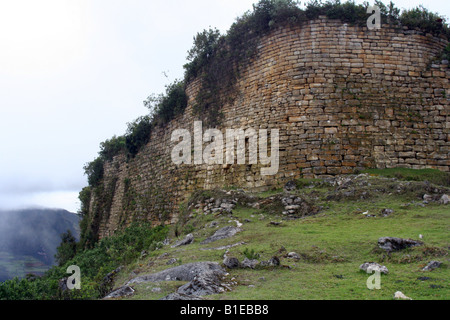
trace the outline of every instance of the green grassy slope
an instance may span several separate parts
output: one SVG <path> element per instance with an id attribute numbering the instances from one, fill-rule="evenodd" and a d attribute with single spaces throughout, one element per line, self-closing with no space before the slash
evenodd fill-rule
<path id="1" fill-rule="evenodd" d="M 450 272 L 448 265 L 450 214 L 450 204 L 444 205 L 436 201 L 424 205 L 421 198 L 425 192 L 436 190 L 448 193 L 448 189 L 420 182 L 406 182 L 392 179 L 369 176 L 368 183 L 343 189 L 353 191 L 345 196 L 336 186 L 315 181 L 310 187 L 304 180 L 299 185 L 303 187 L 291 193 L 302 196 L 322 208 L 318 214 L 293 220 L 282 220 L 285 216 L 280 213 L 268 213 L 264 210 L 238 205 L 231 215 L 203 215 L 194 211 L 184 227 L 187 232 L 193 232 L 196 241 L 191 245 L 175 248 L 165 247 L 154 252 L 148 257 L 128 266 L 116 281 L 117 286 L 122 284 L 137 274 L 152 273 L 174 265 L 167 265 L 168 259 L 177 258 L 175 265 L 198 261 L 215 261 L 221 263 L 226 250 L 200 250 L 242 242 L 246 243 L 229 249 L 228 255 L 244 260 L 244 249 L 253 250 L 260 255 L 259 260 L 267 260 L 276 254 L 281 260 L 280 267 L 258 267 L 254 269 L 235 269 L 228 271 L 237 283 L 230 292 L 204 297 L 211 299 L 392 299 L 395 292 L 400 291 L 415 300 L 430 299 L 441 300 L 450 298 Z M 136 294 L 126 299 L 159 299 L 172 292 L 183 283 L 172 282 L 159 284 L 141 284 L 135 287 Z M 377 247 L 377 241 L 380 237 L 389 236 L 419 240 L 421 234 L 425 245 L 388 254 Z M 219 226 L 235 225 L 235 218 L 243 224 L 242 231 L 231 238 L 200 246 L 201 241 L 218 229 L 208 227 L 209 222 L 216 221 Z M 358 269 L 363 262 L 377 262 L 389 268 L 389 274 L 381 276 L 381 290 L 368 290 L 366 282 L 370 275 Z M 420 271 L 431 259 L 444 262 L 440 268 L 430 272 Z M 301 258 L 297 261 L 286 257 L 288 252 L 296 252 Z M 380 212 L 386 208 L 393 209 L 393 213 L 385 217 Z M 271 221 L 283 222 L 277 226 L 270 224 Z M 278 192 L 274 191 L 263 196 L 270 197 Z"/>

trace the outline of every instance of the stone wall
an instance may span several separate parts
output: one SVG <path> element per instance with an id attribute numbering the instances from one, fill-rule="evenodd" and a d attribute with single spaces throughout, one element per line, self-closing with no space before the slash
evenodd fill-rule
<path id="1" fill-rule="evenodd" d="M 450 119 L 449 108 L 450 86 L 449 82 L 450 70 L 447 65 L 433 63 L 447 44 L 447 40 L 413 30 L 395 29 L 385 25 L 381 30 L 370 31 L 365 27 L 352 26 L 325 17 L 300 25 L 276 29 L 260 40 L 257 54 L 240 73 L 233 101 L 221 107 L 224 117 L 220 128 L 225 133 L 226 128 L 280 129 L 280 158 L 278 174 L 271 176 L 261 176 L 261 164 L 229 165 L 175 165 L 171 160 L 171 152 L 175 144 L 170 140 L 174 129 L 187 129 L 193 134 L 194 117 L 192 111 L 193 100 L 200 87 L 199 80 L 191 82 L 187 90 L 189 102 L 185 113 L 172 121 L 164 128 L 159 128 L 152 132 L 150 142 L 131 161 L 120 155 L 106 165 L 103 190 L 91 199 L 91 213 L 98 223 L 100 236 L 104 237 L 136 220 L 149 220 L 155 223 L 176 221 L 180 206 L 195 190 L 229 187 L 260 190 L 282 185 L 289 180 L 302 177 L 307 178 L 353 172 L 356 168 L 372 167 L 385 168 L 402 166 L 412 168 L 435 168 L 445 171 L 450 171 Z"/>

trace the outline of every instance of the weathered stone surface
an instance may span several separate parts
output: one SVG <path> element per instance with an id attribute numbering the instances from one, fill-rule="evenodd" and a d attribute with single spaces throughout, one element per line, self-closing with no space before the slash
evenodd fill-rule
<path id="1" fill-rule="evenodd" d="M 413 299 L 405 295 L 400 291 L 397 291 L 394 295 L 394 299 L 399 300 L 411 300 Z"/>
<path id="2" fill-rule="evenodd" d="M 201 274 L 197 276 L 190 282 L 180 287 L 176 292 L 183 295 L 194 296 L 201 296 L 221 293 L 225 291 L 224 287 L 222 286 L 221 281 L 223 276 L 223 272 L 216 271 L 209 271 Z"/>
<path id="3" fill-rule="evenodd" d="M 292 181 L 288 181 L 284 186 L 284 190 L 287 191 L 292 191 L 297 189 L 297 185 L 296 182 L 291 180 Z"/>
<path id="4" fill-rule="evenodd" d="M 240 264 L 239 260 L 237 258 L 233 257 L 225 257 L 223 261 L 223 265 L 224 264 L 226 268 L 232 269 L 239 268 Z"/>
<path id="5" fill-rule="evenodd" d="M 119 297 L 129 296 L 133 294 L 134 294 L 135 290 L 129 286 L 126 285 L 115 290 L 106 296 L 104 299 L 121 298 Z"/>
<path id="6" fill-rule="evenodd" d="M 249 268 L 254 269 L 260 262 L 256 259 L 251 259 L 245 258 L 241 263 L 241 267 L 244 268 Z"/>
<path id="7" fill-rule="evenodd" d="M 442 265 L 442 262 L 436 261 L 431 261 L 428 265 L 423 268 L 422 271 L 431 271 L 438 268 Z"/>
<path id="8" fill-rule="evenodd" d="M 198 275 L 210 271 L 224 272 L 218 263 L 212 262 L 197 262 L 179 266 L 164 270 L 160 272 L 136 277 L 128 282 L 127 285 L 130 285 L 136 283 L 150 282 L 165 281 L 191 281 Z"/>
<path id="9" fill-rule="evenodd" d="M 368 273 L 372 273 L 374 271 L 378 271 L 384 274 L 388 274 L 389 273 L 388 268 L 377 263 L 371 262 L 366 262 L 359 267 L 359 269 L 364 271 Z"/>
<path id="10" fill-rule="evenodd" d="M 236 227 L 231 226 L 227 226 L 218 230 L 211 236 L 201 242 L 201 244 L 206 244 L 219 240 L 229 238 L 233 236 L 237 233 L 241 231 L 241 229 Z"/>
<path id="11" fill-rule="evenodd" d="M 177 242 L 173 245 L 171 247 L 173 248 L 186 245 L 193 243 L 194 239 L 194 236 L 191 234 L 187 234 L 185 238 Z"/>
<path id="12" fill-rule="evenodd" d="M 404 249 L 411 247 L 419 246 L 423 245 L 423 242 L 410 239 L 405 239 L 393 237 L 383 237 L 378 239 L 378 246 L 382 249 L 388 251 L 396 251 Z"/>
<path id="13" fill-rule="evenodd" d="M 287 257 L 290 259 L 299 260 L 301 258 L 300 255 L 299 255 L 295 252 L 291 252 L 289 253 L 288 253 Z"/>

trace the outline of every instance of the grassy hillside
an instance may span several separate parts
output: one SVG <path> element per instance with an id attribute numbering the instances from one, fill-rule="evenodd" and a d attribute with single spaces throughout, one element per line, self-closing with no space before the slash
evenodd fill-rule
<path id="1" fill-rule="evenodd" d="M 260 261 L 267 260 L 274 256 L 279 256 L 282 265 L 275 267 L 240 268 L 229 270 L 230 275 L 237 283 L 231 291 L 221 294 L 203 297 L 207 299 L 392 299 L 395 292 L 400 291 L 413 299 L 421 300 L 436 299 L 450 299 L 449 249 L 450 205 L 444 205 L 436 201 L 422 202 L 423 195 L 436 193 L 435 199 L 439 193 L 448 192 L 447 188 L 420 181 L 423 176 L 425 181 L 430 171 L 413 172 L 419 178 L 412 182 L 378 176 L 392 171 L 381 171 L 374 175 L 364 175 L 345 186 L 337 186 L 325 181 L 299 181 L 300 189 L 290 192 L 308 200 L 321 208 L 318 214 L 290 220 L 280 212 L 270 213 L 264 208 L 258 209 L 238 204 L 231 215 L 205 215 L 195 210 L 189 213 L 191 217 L 184 225 L 185 233 L 193 232 L 195 239 L 194 243 L 183 247 L 171 248 L 167 246 L 153 252 L 150 258 L 142 259 L 127 267 L 116 281 L 116 286 L 120 286 L 137 275 L 156 272 L 168 268 L 169 259 L 177 259 L 175 265 L 198 261 L 215 261 L 221 263 L 226 250 L 203 250 L 242 242 L 246 243 L 229 249 L 228 256 L 237 257 L 241 262 L 245 257 L 244 251 L 253 251 Z M 160 299 L 173 291 L 183 283 L 169 282 L 161 284 L 146 283 L 135 286 L 136 294 L 125 299 Z M 419 239 L 419 235 L 423 236 L 424 245 L 389 254 L 377 247 L 378 238 L 386 236 Z M 377 262 L 388 267 L 389 274 L 381 276 L 381 290 L 369 290 L 365 284 L 370 275 L 358 269 L 365 262 Z M 235 236 L 206 245 L 199 243 L 220 227 L 235 224 L 234 219 L 242 223 L 242 231 Z M 420 271 L 430 260 L 438 260 L 444 263 L 440 268 L 430 272 Z M 274 190 L 257 196 L 263 199 L 273 198 L 284 190 Z M 301 259 L 297 260 L 287 257 L 288 252 L 296 252 Z M 383 209 L 390 209 L 394 211 L 385 217 L 381 213 Z M 210 222 L 217 222 L 217 227 L 209 228 Z M 214 192 L 208 192 L 208 197 L 214 197 Z M 276 226 L 270 222 L 282 222 Z"/>
<path id="2" fill-rule="evenodd" d="M 193 262 L 211 261 L 222 264 L 225 253 L 241 262 L 247 257 L 257 259 L 260 263 L 253 269 L 240 267 L 226 270 L 229 274 L 222 280 L 230 285 L 229 291 L 202 297 L 208 300 L 324 300 L 392 300 L 395 292 L 400 291 L 414 300 L 446 300 L 450 298 L 449 242 L 450 204 L 443 204 L 442 196 L 450 193 L 448 174 L 433 170 L 410 170 L 400 169 L 395 172 L 391 170 L 378 170 L 363 174 L 312 180 L 302 179 L 291 183 L 291 190 L 278 189 L 252 195 L 236 188 L 198 192 L 185 204 L 183 214 L 176 225 L 154 228 L 147 224 L 133 226 L 111 237 L 103 239 L 91 249 L 77 247 L 74 257 L 61 266 L 53 267 L 43 277 L 8 281 L 0 284 L 0 299 L 99 299 L 135 278 Z M 119 298 L 125 300 L 153 300 L 165 297 L 187 282 L 181 281 L 132 283 L 133 295 Z M 424 245 L 393 252 L 386 252 L 377 246 L 378 239 L 385 236 L 421 240 Z M 370 275 L 360 270 L 359 266 L 366 262 L 376 262 L 387 267 L 390 273 L 381 275 L 381 290 L 369 290 L 366 283 Z M 69 265 L 78 265 L 81 270 L 82 291 L 63 291 L 60 285 Z M 200 243 L 224 226 L 239 226 L 241 231 L 231 237 L 204 244 Z M 176 242 L 184 238 L 191 233 L 195 239 L 191 244 L 173 247 Z M 421 271 L 433 259 L 443 263 L 433 271 Z M 297 211 L 288 210 L 286 198 L 301 203 Z M 277 256 L 281 264 L 275 266 L 262 263 Z M 219 205 L 225 210 L 215 210 Z"/>

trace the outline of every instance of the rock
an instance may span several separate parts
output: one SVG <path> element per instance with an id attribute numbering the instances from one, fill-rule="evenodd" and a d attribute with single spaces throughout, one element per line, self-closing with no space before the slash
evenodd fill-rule
<path id="1" fill-rule="evenodd" d="M 249 268 L 254 269 L 259 263 L 260 262 L 256 259 L 250 259 L 246 258 L 242 261 L 241 266 L 243 268 Z"/>
<path id="2" fill-rule="evenodd" d="M 223 278 L 226 274 L 225 270 L 217 263 L 213 262 L 196 262 L 168 269 L 157 273 L 139 277 L 131 280 L 127 284 L 148 282 L 171 281 L 190 281 L 177 289 L 177 291 L 161 299 L 162 300 L 201 300 L 200 296 L 224 292 L 228 288 L 226 284 L 222 283 Z"/>
<path id="3" fill-rule="evenodd" d="M 290 259 L 300 260 L 301 257 L 295 252 L 291 252 L 289 253 L 288 253 L 287 257 Z"/>
<path id="4" fill-rule="evenodd" d="M 156 288 L 152 288 L 151 291 L 155 293 L 161 292 L 163 290 L 159 287 L 154 287 Z"/>
<path id="5" fill-rule="evenodd" d="M 193 243 L 194 239 L 193 235 L 192 234 L 188 234 L 184 239 L 177 242 L 173 245 L 170 247 L 173 248 L 181 246 L 186 245 Z"/>
<path id="6" fill-rule="evenodd" d="M 65 292 L 69 290 L 67 284 L 68 277 L 67 277 L 60 279 L 58 283 L 58 287 L 60 291 L 64 294 Z"/>
<path id="7" fill-rule="evenodd" d="M 198 275 L 210 271 L 223 271 L 222 267 L 218 263 L 214 262 L 196 262 L 178 266 L 161 271 L 157 273 L 139 276 L 129 281 L 127 284 L 128 285 L 136 283 L 153 282 L 164 281 L 191 281 Z"/>
<path id="8" fill-rule="evenodd" d="M 431 195 L 425 194 L 424 193 L 423 200 L 429 202 L 433 200 L 433 197 Z"/>
<path id="9" fill-rule="evenodd" d="M 382 210 L 381 213 L 383 217 L 385 217 L 391 215 L 394 211 L 395 210 L 385 208 L 385 209 Z"/>
<path id="10" fill-rule="evenodd" d="M 220 272 L 216 270 L 217 271 L 209 271 L 198 275 L 190 282 L 180 287 L 177 291 L 178 294 L 197 297 L 200 296 L 215 294 L 221 293 L 225 291 L 224 287 L 222 285 L 222 280 L 224 273 Z"/>
<path id="11" fill-rule="evenodd" d="M 413 300 L 409 297 L 405 296 L 402 292 L 398 291 L 394 294 L 394 299 L 401 300 L 399 299 L 406 300 Z"/>
<path id="12" fill-rule="evenodd" d="M 201 242 L 201 244 L 206 244 L 219 240 L 228 238 L 233 236 L 237 233 L 241 231 L 241 229 L 236 227 L 231 226 L 227 226 L 218 230 L 210 237 Z"/>
<path id="13" fill-rule="evenodd" d="M 279 226 L 283 223 L 281 222 L 279 222 L 272 221 L 268 224 L 270 225 Z"/>
<path id="14" fill-rule="evenodd" d="M 450 203 L 450 197 L 446 194 L 444 194 L 439 201 L 440 204 L 448 205 L 446 204 Z"/>
<path id="15" fill-rule="evenodd" d="M 364 271 L 368 273 L 372 273 L 374 271 L 378 271 L 384 274 L 388 274 L 388 270 L 387 267 L 377 264 L 379 263 L 370 262 L 366 262 L 359 267 L 359 269 Z"/>
<path id="16" fill-rule="evenodd" d="M 230 213 L 231 213 L 235 206 L 234 204 L 230 203 L 222 203 L 220 206 L 220 208 Z"/>
<path id="17" fill-rule="evenodd" d="M 204 300 L 200 297 L 196 296 L 192 296 L 180 294 L 176 292 L 174 293 L 172 293 L 167 296 L 160 299 L 161 300 L 179 301 L 184 300 Z"/>
<path id="18" fill-rule="evenodd" d="M 429 262 L 427 266 L 422 269 L 422 271 L 431 271 L 438 268 L 442 265 L 442 262 L 436 261 L 433 261 Z"/>
<path id="19" fill-rule="evenodd" d="M 284 185 L 284 190 L 287 191 L 293 191 L 297 189 L 297 183 L 293 180 L 292 180 L 288 182 Z"/>
<path id="20" fill-rule="evenodd" d="M 280 265 L 280 261 L 278 257 L 277 256 L 273 256 L 272 258 L 268 260 L 269 267 L 270 266 L 278 266 Z"/>
<path id="21" fill-rule="evenodd" d="M 135 291 L 134 289 L 127 285 L 124 286 L 119 288 L 115 290 L 106 296 L 104 299 L 108 299 L 117 298 L 121 297 L 128 296 L 132 295 Z"/>
<path id="22" fill-rule="evenodd" d="M 178 260 L 175 258 L 171 258 L 171 259 L 167 261 L 166 265 L 170 265 L 175 264 Z"/>
<path id="23" fill-rule="evenodd" d="M 231 248 L 237 246 L 245 244 L 245 242 L 239 242 L 234 244 L 222 246 L 211 248 L 201 248 L 199 249 L 203 251 L 210 250 L 223 250 Z"/>
<path id="24" fill-rule="evenodd" d="M 102 295 L 102 296 L 107 294 L 107 293 L 111 291 L 114 285 L 114 279 L 118 272 L 119 273 L 122 269 L 122 267 L 120 266 L 111 272 L 106 275 L 103 279 L 100 285 L 99 289 Z"/>
<path id="25" fill-rule="evenodd" d="M 223 263 L 227 268 L 232 269 L 239 268 L 240 264 L 238 259 L 234 257 L 225 257 L 223 261 Z"/>
<path id="26" fill-rule="evenodd" d="M 378 243 L 379 248 L 380 248 L 387 251 L 396 251 L 411 247 L 413 247 L 423 245 L 423 242 L 417 241 L 410 239 L 405 239 L 393 237 L 381 237 L 383 238 L 379 238 Z"/>
<path id="27" fill-rule="evenodd" d="M 218 226 L 218 222 L 214 221 L 212 221 L 209 225 L 210 228 L 213 228 Z"/>

